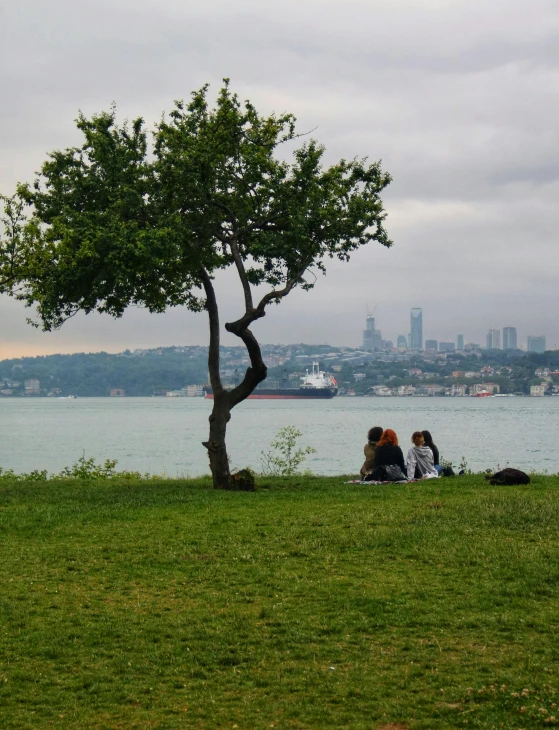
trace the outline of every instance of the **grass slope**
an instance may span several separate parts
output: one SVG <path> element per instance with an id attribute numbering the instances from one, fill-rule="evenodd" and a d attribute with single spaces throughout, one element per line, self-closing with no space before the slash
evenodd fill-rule
<path id="1" fill-rule="evenodd" d="M 4 728 L 393 728 L 537 728 L 557 725 L 559 653 L 559 477 L 536 477 L 529 487 L 490 488 L 478 475 L 403 486 L 344 485 L 342 477 L 270 480 L 254 494 L 214 492 L 205 480 L 179 482 L 3 484 L 0 488 L 0 726 Z"/>

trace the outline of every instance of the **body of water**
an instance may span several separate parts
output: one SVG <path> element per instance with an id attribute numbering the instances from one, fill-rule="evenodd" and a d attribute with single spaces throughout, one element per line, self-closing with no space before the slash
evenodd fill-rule
<path id="1" fill-rule="evenodd" d="M 368 429 L 374 425 L 395 429 L 406 454 L 413 431 L 427 429 L 431 432 L 443 458 L 451 460 L 456 466 L 463 456 L 474 471 L 510 465 L 524 470 L 559 472 L 559 398 L 338 398 L 329 401 L 311 400 L 250 400 L 234 409 L 228 429 L 228 448 L 234 469 L 249 466 L 259 470 L 261 452 L 269 450 L 270 443 L 281 427 L 292 424 L 303 433 L 301 444 L 313 446 L 317 451 L 304 464 L 315 473 L 329 475 L 359 473 Z M 208 437 L 208 418 L 213 402 L 198 398 L 149 398 L 19 399 L 2 398 L 0 402 L 0 466 L 21 472 L 44 468 L 52 473 L 76 462 L 82 454 L 100 461 L 118 459 L 118 468 L 159 474 L 193 476 L 209 472 L 206 451 L 200 443 Z"/>

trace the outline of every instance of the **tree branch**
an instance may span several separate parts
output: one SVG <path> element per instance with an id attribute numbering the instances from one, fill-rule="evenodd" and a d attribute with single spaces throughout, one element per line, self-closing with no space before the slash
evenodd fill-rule
<path id="1" fill-rule="evenodd" d="M 288 295 L 297 284 L 300 283 L 302 277 L 309 265 L 306 264 L 299 269 L 297 273 L 288 280 L 284 288 L 279 290 L 273 290 L 264 296 L 259 303 L 256 310 L 263 313 L 259 316 L 264 316 L 264 311 L 266 306 L 273 301 L 276 301 L 281 299 Z"/>
<path id="2" fill-rule="evenodd" d="M 200 273 L 206 296 L 206 308 L 209 316 L 210 338 L 208 356 L 208 367 L 211 385 L 215 396 L 220 395 L 224 392 L 219 369 L 220 355 L 220 349 L 219 315 L 215 291 L 211 279 L 204 267 L 200 267 Z"/>
<path id="3" fill-rule="evenodd" d="M 308 267 L 305 265 L 292 277 L 287 282 L 284 288 L 279 290 L 273 290 L 265 295 L 261 300 L 257 307 L 245 312 L 243 316 L 236 321 L 225 324 L 225 329 L 229 332 L 237 336 L 242 338 L 242 333 L 255 321 L 265 316 L 265 308 L 270 303 L 281 299 L 288 295 L 292 290 L 301 280 L 302 276 Z"/>
<path id="4" fill-rule="evenodd" d="M 239 276 L 243 290 L 245 302 L 245 314 L 253 310 L 253 301 L 251 288 L 247 277 L 246 272 L 239 248 L 237 239 L 238 235 L 238 229 L 236 217 L 234 213 L 229 206 L 218 200 L 214 200 L 215 205 L 223 210 L 229 216 L 233 231 L 233 235 L 227 239 Z"/>
<path id="5" fill-rule="evenodd" d="M 228 241 L 243 289 L 245 302 L 245 313 L 247 314 L 253 311 L 254 307 L 251 287 L 246 274 L 246 270 L 240 252 L 237 241 L 236 236 L 234 236 Z"/>
<path id="6" fill-rule="evenodd" d="M 260 347 L 252 332 L 248 328 L 251 323 L 265 316 L 265 306 L 273 301 L 285 297 L 300 281 L 307 267 L 305 265 L 296 274 L 288 280 L 284 288 L 279 290 L 273 290 L 264 296 L 257 307 L 246 311 L 244 316 L 238 320 L 225 324 L 225 329 L 242 339 L 247 349 L 252 365 L 247 369 L 243 381 L 229 393 L 230 404 L 231 408 L 245 399 L 253 392 L 257 385 L 267 377 L 267 367 L 263 361 Z"/>
<path id="7" fill-rule="evenodd" d="M 229 392 L 229 400 L 231 408 L 244 400 L 253 392 L 257 385 L 265 379 L 267 375 L 267 368 L 263 360 L 260 347 L 252 332 L 247 328 L 234 333 L 243 340 L 248 352 L 251 362 L 251 367 L 247 368 L 243 381 L 237 386 Z"/>

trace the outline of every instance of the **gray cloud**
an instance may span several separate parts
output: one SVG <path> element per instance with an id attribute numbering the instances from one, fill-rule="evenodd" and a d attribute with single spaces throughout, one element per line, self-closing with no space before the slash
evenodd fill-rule
<path id="1" fill-rule="evenodd" d="M 377 318 L 386 335 L 407 334 L 409 307 L 424 305 L 425 334 L 443 339 L 463 331 L 468 340 L 481 341 L 487 328 L 516 323 L 521 335 L 546 332 L 549 344 L 559 343 L 555 290 L 558 171 L 556 120 L 559 110 L 559 8 L 554 0 L 486 0 L 482 4 L 456 0 L 297 0 L 235 0 L 210 0 L 201 5 L 190 0 L 50 1 L 0 2 L 0 90 L 3 102 L 0 118 L 0 191 L 10 193 L 17 180 L 30 180 L 49 150 L 79 142 L 73 121 L 80 107 L 88 114 L 108 107 L 114 99 L 123 117 L 143 116 L 150 124 L 177 99 L 209 80 L 216 91 L 223 76 L 230 76 L 236 90 L 266 111 L 293 111 L 304 129 L 318 128 L 314 135 L 327 145 L 327 159 L 367 155 L 380 159 L 395 179 L 385 196 L 389 230 L 396 244 L 389 252 L 374 246 L 357 253 L 349 265 L 333 264 L 311 294 L 295 293 L 257 326 L 265 341 L 327 341 L 333 344 L 359 344 L 366 301 L 379 303 Z M 25 326 L 26 311 L 2 298 L 0 352 L 95 349 L 206 341 L 205 316 L 174 311 L 157 318 L 135 310 L 116 323 L 101 317 L 80 318 L 50 336 Z M 225 310 L 234 312 L 239 302 L 233 277 L 224 277 L 220 294 Z"/>

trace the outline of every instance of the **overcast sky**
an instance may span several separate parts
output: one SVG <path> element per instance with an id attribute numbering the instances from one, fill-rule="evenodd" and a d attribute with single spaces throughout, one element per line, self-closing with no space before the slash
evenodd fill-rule
<path id="1" fill-rule="evenodd" d="M 384 197 L 393 249 L 372 244 L 355 254 L 349 264 L 333 263 L 310 293 L 295 292 L 253 327 L 263 342 L 304 342 L 359 346 L 367 306 L 376 308 L 377 324 L 386 339 L 409 333 L 409 308 L 423 306 L 424 338 L 451 339 L 463 332 L 467 341 L 484 343 L 487 329 L 515 325 L 522 343 L 528 334 L 546 334 L 548 347 L 559 346 L 557 303 L 559 166 L 558 149 L 559 87 L 559 2 L 552 0 L 209 0 L 0 0 L 0 193 L 11 194 L 17 181 L 31 181 L 50 150 L 80 143 L 73 121 L 80 108 L 87 114 L 107 109 L 114 100 L 122 118 L 142 115 L 150 125 L 177 100 L 209 81 L 215 93 L 226 75 L 242 98 L 250 98 L 262 112 L 294 112 L 302 130 L 318 127 L 313 135 L 327 146 L 327 161 L 358 155 L 381 160 L 394 179 Z M 26 325 L 27 309 L 4 297 L 0 301 L 0 358 L 43 353 L 108 350 L 208 342 L 206 315 L 176 310 L 157 316 L 135 309 L 116 322 L 105 316 L 79 317 L 55 333 L 42 333 Z M 240 304 L 233 277 L 219 281 L 222 319 L 237 318 Z"/>

